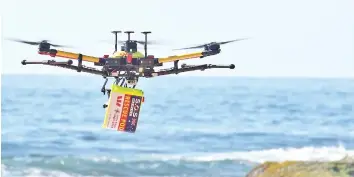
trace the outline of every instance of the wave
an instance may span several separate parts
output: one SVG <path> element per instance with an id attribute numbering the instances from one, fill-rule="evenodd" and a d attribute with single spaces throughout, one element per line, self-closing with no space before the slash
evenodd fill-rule
<path id="1" fill-rule="evenodd" d="M 245 161 L 253 163 L 262 163 L 268 161 L 278 162 L 290 160 L 297 161 L 332 161 L 339 160 L 347 156 L 354 156 L 354 150 L 348 150 L 342 145 L 337 146 L 317 147 L 310 146 L 299 148 L 282 148 L 263 150 L 230 152 L 216 153 L 191 154 L 175 155 L 154 155 L 144 156 L 139 159 L 139 161 L 165 161 L 180 160 L 185 161 L 204 162 L 223 161 L 227 160 L 238 161 Z M 91 160 L 98 161 L 125 162 L 121 159 L 111 158 L 105 157 L 96 157 Z"/>
<path id="2" fill-rule="evenodd" d="M 246 151 L 215 153 L 191 154 L 178 155 L 174 154 L 154 155 L 142 156 L 131 159 L 117 158 L 105 156 L 97 157 L 47 157 L 31 159 L 18 158 L 2 159 L 2 172 L 3 176 L 66 176 L 70 177 L 91 176 L 102 176 L 106 175 L 117 176 L 140 176 L 136 173 L 144 174 L 148 173 L 151 177 L 155 175 L 151 173 L 163 173 L 167 176 L 171 176 L 187 171 L 194 176 L 198 176 L 200 172 L 192 172 L 197 163 L 198 168 L 204 168 L 210 171 L 211 167 L 218 171 L 225 169 L 237 168 L 237 165 L 243 168 L 251 169 L 254 165 L 268 161 L 280 162 L 288 160 L 303 161 L 332 161 L 339 160 L 347 156 L 354 156 L 354 150 L 349 150 L 340 145 L 329 147 L 319 147 L 283 148 L 253 151 Z M 92 174 L 91 172 L 80 170 L 83 169 L 90 169 L 98 174 Z M 134 172 L 134 174 L 122 174 L 123 171 L 127 171 Z M 111 169 L 119 169 L 119 173 L 118 171 Z"/>

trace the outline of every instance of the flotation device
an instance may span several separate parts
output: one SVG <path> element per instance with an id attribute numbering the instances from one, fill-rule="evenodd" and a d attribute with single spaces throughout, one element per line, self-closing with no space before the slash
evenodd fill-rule
<path id="1" fill-rule="evenodd" d="M 142 90 L 124 87 L 119 86 L 115 84 L 112 84 L 111 91 L 106 110 L 104 121 L 102 127 L 106 129 L 111 129 L 113 130 L 126 132 L 135 133 L 137 126 L 142 103 L 144 102 L 144 94 Z"/>

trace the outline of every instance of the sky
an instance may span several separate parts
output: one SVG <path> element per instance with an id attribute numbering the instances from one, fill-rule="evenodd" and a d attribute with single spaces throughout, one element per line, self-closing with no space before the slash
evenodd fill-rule
<path id="1" fill-rule="evenodd" d="M 246 37 L 250 39 L 221 46 L 222 52 L 218 55 L 202 59 L 186 60 L 180 63 L 193 64 L 236 64 L 235 70 L 221 69 L 187 73 L 185 75 L 214 75 L 267 77 L 272 76 L 285 77 L 289 76 L 300 77 L 354 77 L 354 0 L 348 0 L 246 0 L 191 1 L 183 0 L 131 0 L 123 1 L 111 0 L 89 1 L 79 0 L 75 1 L 67 0 L 56 1 L 34 0 L 29 1 L 21 0 L 3 0 L 1 5 L 2 65 L 2 73 L 78 74 L 76 72 L 54 67 L 46 66 L 21 65 L 21 60 L 45 60 L 54 58 L 37 55 L 37 46 L 30 46 L 5 40 L 3 38 L 18 38 L 37 41 L 45 39 L 57 44 L 70 45 L 75 47 L 66 50 L 101 57 L 106 54 L 112 54 L 114 47 L 112 30 L 132 30 L 137 32 L 131 37 L 142 40 L 144 36 L 139 32 L 147 30 L 152 31 L 148 38 L 160 41 L 161 45 L 149 46 L 148 53 L 160 57 L 195 51 L 195 50 L 175 51 L 171 49 L 216 41 L 221 41 Z M 121 34 L 118 38 L 125 40 L 127 35 Z M 56 58 L 64 62 L 65 59 Z"/>

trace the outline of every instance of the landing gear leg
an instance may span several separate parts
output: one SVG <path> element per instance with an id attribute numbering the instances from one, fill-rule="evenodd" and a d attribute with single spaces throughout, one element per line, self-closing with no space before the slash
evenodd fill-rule
<path id="1" fill-rule="evenodd" d="M 108 81 L 107 77 L 101 89 L 101 92 L 105 95 L 107 91 L 108 99 L 110 96 L 111 89 L 107 89 L 105 88 Z"/>
<path id="2" fill-rule="evenodd" d="M 106 79 L 105 77 L 105 81 L 101 89 L 101 91 L 105 96 L 106 91 L 107 93 L 108 99 L 109 99 L 111 91 L 111 89 L 107 89 L 105 88 L 108 81 L 107 77 Z M 103 104 L 103 108 L 105 108 L 109 106 L 107 104 Z"/>
<path id="3" fill-rule="evenodd" d="M 105 96 L 106 90 L 109 90 L 105 88 L 108 81 L 107 77 L 106 79 L 105 77 L 105 81 L 101 89 L 101 91 Z"/>
<path id="4" fill-rule="evenodd" d="M 120 85 L 122 87 L 125 83 L 125 78 L 117 77 L 115 77 L 115 80 L 113 84 L 118 85 Z M 105 89 L 105 87 L 107 83 L 108 78 L 107 80 L 106 78 L 106 80 L 103 87 L 102 87 L 101 91 L 105 94 L 105 92 L 107 92 L 108 100 L 110 97 L 111 89 Z M 108 106 L 107 104 L 103 104 L 103 108 L 107 108 Z"/>

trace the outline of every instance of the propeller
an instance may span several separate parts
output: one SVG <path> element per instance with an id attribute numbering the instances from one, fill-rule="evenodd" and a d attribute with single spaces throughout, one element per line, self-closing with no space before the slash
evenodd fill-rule
<path id="1" fill-rule="evenodd" d="M 62 45 L 54 44 L 49 43 L 49 40 L 44 40 L 36 42 L 34 41 L 29 41 L 17 39 L 12 39 L 12 38 L 10 39 L 6 39 L 8 40 L 18 42 L 27 44 L 32 45 L 39 45 L 43 43 L 48 44 L 54 47 L 65 47 L 70 48 L 71 46 Z"/>
<path id="2" fill-rule="evenodd" d="M 161 44 L 159 42 L 152 40 L 148 41 L 147 42 L 148 45 L 152 45 Z M 132 41 L 142 45 L 146 44 L 145 43 L 145 41 L 143 40 L 132 40 Z M 123 44 L 127 42 L 125 41 L 120 41 L 119 39 L 118 43 Z"/>
<path id="3" fill-rule="evenodd" d="M 232 40 L 220 42 L 213 42 L 200 45 L 190 47 L 175 49 L 172 50 L 179 50 L 190 49 L 205 48 L 206 46 L 213 45 L 221 45 L 234 42 L 244 40 L 249 38 L 242 38 L 238 39 Z"/>

